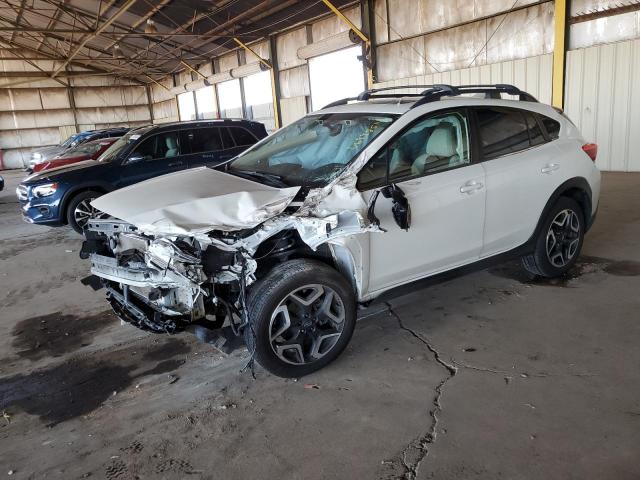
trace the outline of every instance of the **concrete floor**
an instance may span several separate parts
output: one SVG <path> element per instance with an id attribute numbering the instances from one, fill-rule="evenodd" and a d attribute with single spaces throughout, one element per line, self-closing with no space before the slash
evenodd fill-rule
<path id="1" fill-rule="evenodd" d="M 108 311 L 102 292 L 96 293 L 78 283 L 89 267 L 77 257 L 81 239 L 66 229 L 50 229 L 22 224 L 12 191 L 21 175 L 8 173 L 6 190 L 0 196 L 0 415 L 0 477 L 12 471 L 12 478 L 203 479 L 261 478 L 306 479 L 348 478 L 527 479 L 640 479 L 640 174 L 606 174 L 598 220 L 586 240 L 582 259 L 568 278 L 551 282 L 530 281 L 511 263 L 450 280 L 371 307 L 364 313 L 348 351 L 329 368 L 296 382 L 273 377 L 258 368 L 256 380 L 239 371 L 245 363 L 243 351 L 227 357 L 187 336 L 150 336 L 118 322 Z"/>

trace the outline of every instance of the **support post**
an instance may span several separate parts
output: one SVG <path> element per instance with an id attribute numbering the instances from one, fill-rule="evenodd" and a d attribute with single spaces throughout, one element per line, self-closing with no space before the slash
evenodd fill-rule
<path id="1" fill-rule="evenodd" d="M 372 50 L 372 43 L 368 37 L 345 16 L 338 8 L 334 6 L 330 0 L 322 0 L 325 5 L 335 14 L 363 41 L 364 49 L 363 56 L 364 54 L 366 58 Z M 370 65 L 366 65 L 367 83 L 367 88 L 372 88 L 373 84 L 373 72 Z M 370 63 L 368 59 L 366 63 Z"/>
<path id="2" fill-rule="evenodd" d="M 368 48 L 368 52 L 363 52 L 365 58 L 367 62 L 365 66 L 365 74 L 368 88 L 372 88 L 377 77 L 376 70 L 376 54 L 374 45 L 375 33 L 375 21 L 374 0 L 361 0 L 361 19 L 364 31 L 370 40 L 364 47 Z"/>
<path id="3" fill-rule="evenodd" d="M 270 55 L 270 62 L 260 56 L 257 52 L 237 38 L 234 37 L 234 41 L 247 52 L 256 57 L 261 64 L 268 68 L 271 74 L 271 81 L 275 128 L 279 129 L 281 125 L 280 109 L 279 104 L 279 84 L 277 76 L 277 60 L 275 42 L 274 37 L 270 37 L 269 43 Z"/>
<path id="4" fill-rule="evenodd" d="M 271 76 L 272 97 L 273 101 L 274 117 L 275 128 L 278 129 L 282 126 L 282 119 L 280 103 L 281 94 L 279 73 L 278 68 L 276 37 L 272 34 L 269 38 L 269 51 L 271 64 L 272 66 L 270 70 Z"/>
<path id="5" fill-rule="evenodd" d="M 67 91 L 69 104 L 72 111 L 76 133 L 79 133 L 79 126 L 77 116 L 74 93 L 73 94 L 72 79 L 67 77 Z M 69 72 L 65 67 L 65 71 Z"/>
<path id="6" fill-rule="evenodd" d="M 555 0 L 554 11 L 554 45 L 553 62 L 552 85 L 552 106 L 559 108 L 563 108 L 564 100 L 564 90 L 567 42 L 567 18 L 568 4 L 569 0 Z"/>
<path id="7" fill-rule="evenodd" d="M 148 105 L 150 116 L 151 125 L 155 123 L 154 118 L 153 106 L 152 99 L 151 88 L 148 84 L 145 86 L 146 92 Z"/>

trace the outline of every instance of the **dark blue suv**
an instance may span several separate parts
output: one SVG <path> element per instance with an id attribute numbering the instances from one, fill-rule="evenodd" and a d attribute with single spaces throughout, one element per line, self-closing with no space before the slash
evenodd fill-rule
<path id="1" fill-rule="evenodd" d="M 225 119 L 219 120 L 182 122 L 142 127 L 130 131 L 118 140 L 96 160 L 92 160 L 50 170 L 27 177 L 16 189 L 25 222 L 55 226 L 68 224 L 80 233 L 86 225 L 88 219 L 99 213 L 90 205 L 91 201 L 105 193 L 157 176 L 199 166 L 216 166 L 234 157 L 267 135 L 264 125 L 254 121 Z"/>

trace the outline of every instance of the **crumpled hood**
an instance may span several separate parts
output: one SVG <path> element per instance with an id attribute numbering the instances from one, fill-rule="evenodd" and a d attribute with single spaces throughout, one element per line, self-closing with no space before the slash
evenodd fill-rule
<path id="1" fill-rule="evenodd" d="M 292 202 L 300 187 L 276 188 L 205 167 L 200 167 L 157 177 L 116 191 L 100 197 L 92 202 L 93 206 L 103 212 L 134 225 L 145 233 L 174 235 L 205 233 L 212 230 L 231 231 L 252 228 L 282 212 Z"/>

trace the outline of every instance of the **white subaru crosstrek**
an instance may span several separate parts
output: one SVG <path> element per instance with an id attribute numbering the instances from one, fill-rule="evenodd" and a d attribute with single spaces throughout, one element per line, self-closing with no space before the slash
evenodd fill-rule
<path id="1" fill-rule="evenodd" d="M 93 286 L 106 288 L 108 300 L 121 319 L 152 332 L 173 333 L 190 330 L 222 348 L 243 338 L 251 354 L 266 370 L 283 377 L 299 377 L 321 368 L 339 356 L 353 335 L 357 307 L 393 288 L 491 258 L 521 257 L 523 266 L 533 274 L 548 277 L 560 276 L 573 266 L 597 210 L 601 176 L 594 164 L 597 146 L 586 143 L 576 128 L 562 113 L 510 85 L 452 87 L 435 85 L 372 90 L 327 106 L 272 134 L 239 156 L 215 168 L 202 167 L 160 177 L 99 197 L 92 205 L 113 218 L 90 221 L 81 257 L 90 258 Z M 424 89 L 415 93 L 398 93 L 398 88 Z M 189 138 L 181 148 L 189 149 Z"/>

